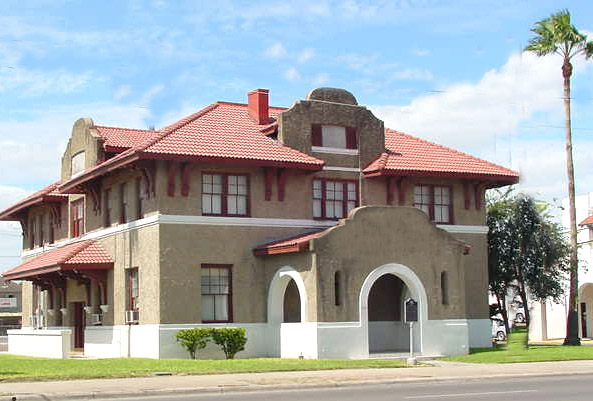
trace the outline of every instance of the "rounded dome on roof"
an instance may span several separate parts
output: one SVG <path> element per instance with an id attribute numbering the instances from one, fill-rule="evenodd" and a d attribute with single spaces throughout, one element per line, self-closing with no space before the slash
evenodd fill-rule
<path id="1" fill-rule="evenodd" d="M 312 90 L 307 96 L 306 100 L 315 100 L 332 102 L 346 104 L 354 105 L 358 105 L 356 98 L 348 91 L 344 89 L 336 88 L 323 87 Z"/>

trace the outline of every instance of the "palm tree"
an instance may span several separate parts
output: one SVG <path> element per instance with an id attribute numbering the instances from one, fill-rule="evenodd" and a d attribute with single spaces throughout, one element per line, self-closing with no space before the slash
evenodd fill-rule
<path id="1" fill-rule="evenodd" d="M 572 67 L 571 60 L 578 55 L 583 55 L 587 58 L 593 57 L 593 42 L 588 40 L 586 35 L 581 33 L 571 24 L 569 11 L 565 9 L 553 14 L 548 18 L 538 21 L 531 30 L 535 35 L 529 42 L 524 50 L 533 52 L 540 56 L 556 53 L 563 58 L 562 73 L 564 81 L 564 99 L 565 135 L 566 163 L 568 182 L 571 254 L 570 259 L 570 279 L 569 312 L 567 322 L 567 332 L 564 345 L 581 345 L 578 330 L 578 270 L 577 237 L 575 202 L 575 194 L 574 171 L 572 151 L 571 122 L 570 80 L 572 73 Z"/>

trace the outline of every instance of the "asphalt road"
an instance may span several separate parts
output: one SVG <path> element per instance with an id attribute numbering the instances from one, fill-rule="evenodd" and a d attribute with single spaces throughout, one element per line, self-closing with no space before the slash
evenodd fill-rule
<path id="1" fill-rule="evenodd" d="M 492 401 L 518 400 L 523 401 L 593 401 L 593 375 L 571 375 L 573 376 L 536 377 L 509 379 L 495 379 L 448 382 L 403 383 L 380 385 L 369 385 L 321 389 L 312 389 L 281 391 L 239 392 L 151 396 L 144 397 L 122 398 L 122 400 L 149 401 L 206 401 L 210 400 L 223 401 L 255 400 L 310 401 L 319 400 L 330 401 Z"/>

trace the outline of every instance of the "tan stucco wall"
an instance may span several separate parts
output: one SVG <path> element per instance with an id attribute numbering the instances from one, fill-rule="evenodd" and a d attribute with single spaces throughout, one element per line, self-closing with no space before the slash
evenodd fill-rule
<path id="1" fill-rule="evenodd" d="M 466 310 L 465 297 L 463 244 L 446 231 L 436 228 L 423 213 L 414 208 L 364 207 L 356 210 L 352 217 L 346 220 L 344 226 L 338 226 L 313 242 L 313 252 L 317 255 L 318 283 L 318 312 L 320 321 L 355 321 L 359 319 L 359 295 L 365 278 L 375 269 L 386 264 L 394 263 L 401 264 L 413 270 L 421 281 L 426 291 L 428 299 L 428 319 L 463 318 Z M 334 306 L 334 273 L 337 269 L 343 272 L 345 301 L 341 306 Z M 440 273 L 447 270 L 449 277 L 450 305 L 442 305 L 440 290 Z"/>
<path id="2" fill-rule="evenodd" d="M 487 234 L 454 234 L 455 237 L 465 242 L 471 246 L 469 254 L 464 257 L 465 273 L 466 309 L 468 318 L 473 319 L 487 319 L 490 317 L 488 303 L 488 253 Z M 452 282 L 450 277 L 449 282 Z"/>
<path id="3" fill-rule="evenodd" d="M 93 128 L 94 124 L 92 119 L 88 118 L 81 118 L 74 123 L 71 136 L 63 155 L 61 166 L 61 183 L 71 178 L 71 161 L 72 157 L 82 151 L 85 151 L 85 170 L 104 160 L 104 154 L 102 148 L 102 140 Z"/>
<path id="4" fill-rule="evenodd" d="M 311 124 L 324 124 L 356 128 L 358 139 L 359 157 L 348 156 L 338 158 L 334 155 L 323 153 L 315 153 L 316 157 L 326 160 L 327 165 L 345 166 L 354 167 L 359 165 L 364 167 L 385 150 L 384 122 L 374 116 L 371 111 L 362 106 L 343 104 L 314 100 L 299 100 L 287 110 L 280 114 L 278 121 L 279 128 L 278 133 L 278 138 L 282 143 L 306 153 L 311 154 Z"/>

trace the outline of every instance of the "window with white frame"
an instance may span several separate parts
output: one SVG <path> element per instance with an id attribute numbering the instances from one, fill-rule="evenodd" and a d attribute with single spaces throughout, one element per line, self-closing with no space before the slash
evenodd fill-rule
<path id="1" fill-rule="evenodd" d="M 202 215 L 209 215 L 232 216 L 249 216 L 249 180 L 247 175 L 243 174 L 215 174 L 207 173 L 202 175 Z"/>
<path id="2" fill-rule="evenodd" d="M 232 322 L 232 276 L 231 265 L 207 264 L 201 265 L 201 319 L 204 323 L 227 322 Z"/>

